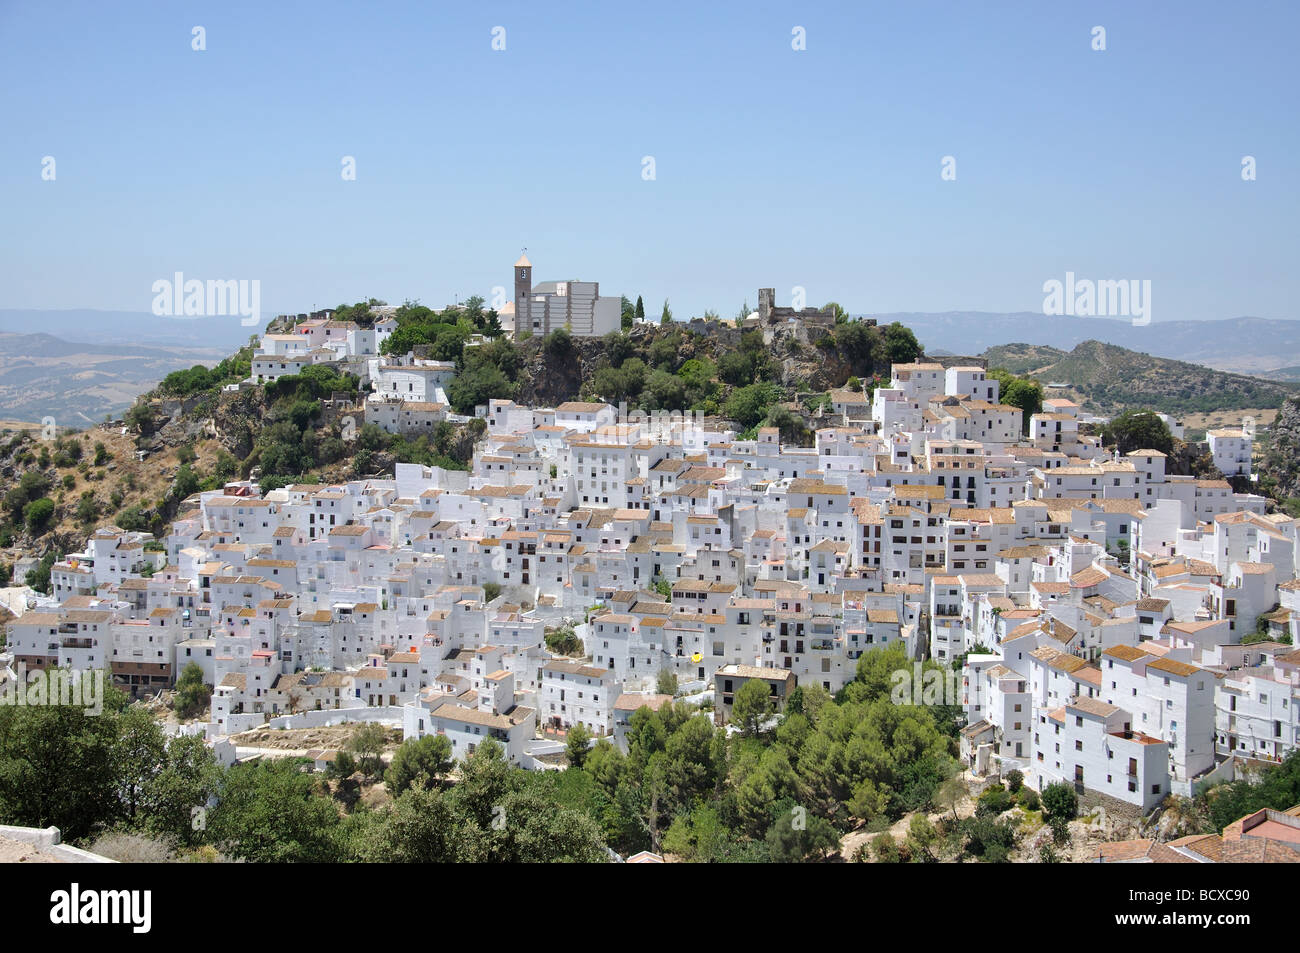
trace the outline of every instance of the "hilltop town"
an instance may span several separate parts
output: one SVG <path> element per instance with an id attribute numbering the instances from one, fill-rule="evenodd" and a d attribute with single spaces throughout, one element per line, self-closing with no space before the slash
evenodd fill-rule
<path id="1" fill-rule="evenodd" d="M 396 766 L 437 741 L 427 784 L 454 783 L 488 757 L 525 773 L 587 769 L 624 819 L 574 842 L 641 859 L 739 859 L 701 833 L 714 797 L 749 859 L 839 856 L 881 860 L 937 852 L 923 834 L 928 810 L 968 857 L 1110 859 L 1205 835 L 1205 792 L 1282 763 L 1300 741 L 1300 652 L 1293 647 L 1300 613 L 1300 525 L 1252 488 L 1254 428 L 1211 428 L 1199 451 L 1183 441 L 1183 423 L 1163 413 L 1106 418 L 973 358 L 926 359 L 907 329 L 848 318 L 836 304 L 818 310 L 777 307 L 772 289 L 759 289 L 757 310 L 681 331 L 641 320 L 641 306 L 601 296 L 597 282 L 533 282 L 526 256 L 515 264 L 517 306 L 427 309 L 370 304 L 276 321 L 239 356 L 171 376 L 97 443 L 94 463 L 145 480 L 147 464 L 172 483 L 155 506 L 116 494 L 117 513 L 75 545 L 14 567 L 19 580 L 37 567 L 49 582 L 12 599 L 0 686 L 21 686 L 31 673 L 107 671 L 120 691 L 223 767 L 299 758 L 343 789 L 360 728 L 380 726 L 360 789 L 399 800 L 369 817 L 396 824 L 410 772 Z M 832 781 L 808 751 L 849 746 L 834 723 L 892 738 L 889 770 L 857 763 Z M 565 376 L 583 398 L 524 404 L 505 371 L 540 381 Z M 655 789 L 655 750 L 692 763 L 703 784 Z M 27 473 L 6 499 L 32 534 L 38 486 Z M 86 438 L 58 435 L 40 465 L 73 466 Z M 1062 788 L 1093 813 L 1074 844 L 1060 800 Z M 84 490 L 75 527 L 98 520 L 95 489 Z M 906 730 L 889 723 L 881 703 L 909 712 Z M 35 458 L 21 436 L 7 448 L 14 460 Z M 809 801 L 818 827 L 790 826 Z M 554 363 L 526 370 L 520 352 Z M 387 763 L 387 793 L 372 792 Z"/>
<path id="2" fill-rule="evenodd" d="M 1300 603 L 1296 519 L 1269 511 L 1264 497 L 1234 491 L 1227 480 L 1170 474 L 1160 449 L 1106 450 L 1076 403 L 1051 399 L 1026 422 L 983 366 L 918 362 L 892 365 L 889 381 L 832 390 L 809 446 L 787 443 L 771 425 L 746 435 L 688 413 L 635 413 L 602 401 L 567 401 L 548 408 L 494 398 L 464 419 L 447 407 L 454 362 L 379 356 L 393 319 L 363 329 L 318 317 L 263 337 L 251 361 L 250 384 L 291 379 L 312 363 L 358 372 L 368 389 L 363 419 L 390 434 L 426 434 L 442 422 L 482 421 L 467 469 L 396 462 L 391 476 L 264 488 L 252 477 L 188 495 L 162 534 L 104 526 L 50 567 L 50 590 L 9 624 L 7 674 L 51 668 L 106 669 L 132 698 L 153 698 L 194 665 L 212 691 L 208 708 L 178 730 L 201 738 L 223 764 L 247 755 L 237 736 L 264 728 L 296 730 L 375 722 L 400 730 L 402 739 L 447 738 L 452 759 L 467 759 L 490 738 L 519 769 L 551 770 L 577 737 L 627 750 L 637 713 L 689 705 L 725 732 L 770 729 L 793 699 L 835 695 L 862 677 L 864 658 L 881 651 L 900 664 L 908 703 L 955 707 L 961 775 L 975 792 L 1010 775 L 1037 793 L 1059 783 L 1134 819 L 1294 751 L 1300 726 L 1300 653 L 1292 647 Z M 1216 467 L 1226 476 L 1250 473 L 1252 434 L 1222 429 L 1207 435 Z M 920 661 L 955 672 L 935 698 L 922 691 Z M 310 754 L 323 768 L 338 752 L 320 749 Z"/>

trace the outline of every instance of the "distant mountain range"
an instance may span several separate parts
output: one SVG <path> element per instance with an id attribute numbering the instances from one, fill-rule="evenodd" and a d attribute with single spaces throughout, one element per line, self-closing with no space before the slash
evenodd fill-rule
<path id="1" fill-rule="evenodd" d="M 990 348 L 1013 343 L 1048 346 L 1068 352 L 1083 341 L 1097 341 L 1152 355 L 1195 363 L 1222 370 L 1268 376 L 1268 372 L 1286 368 L 1280 379 L 1294 379 L 1295 366 L 1300 364 L 1300 320 L 1283 320 L 1248 317 L 1202 321 L 1156 321 L 1138 328 L 1126 320 L 1045 315 L 1038 313 L 945 312 L 872 314 L 881 323 L 898 321 L 911 328 L 928 353 L 947 352 L 960 355 L 977 355 Z"/>
<path id="2" fill-rule="evenodd" d="M 1036 312 L 1005 313 L 970 311 L 937 313 L 901 312 L 869 315 L 882 323 L 899 321 L 911 328 L 928 352 L 975 355 L 993 347 L 1014 343 L 1044 345 L 1067 351 L 1085 341 L 1094 340 L 1161 357 L 1202 364 L 1217 369 L 1268 376 L 1281 369 L 1280 379 L 1294 379 L 1300 362 L 1300 321 L 1244 317 L 1204 321 L 1158 321 L 1136 328 L 1127 320 L 1044 315 Z M 238 317 L 170 318 L 128 311 L 0 309 L 0 332 L 24 334 L 40 331 L 67 341 L 166 348 L 181 347 L 211 349 L 225 355 L 239 348 L 264 327 L 243 327 Z"/>
<path id="3" fill-rule="evenodd" d="M 1016 374 L 1033 376 L 1044 384 L 1064 384 L 1071 393 L 1052 392 L 1049 396 L 1069 396 L 1082 401 L 1093 411 L 1108 414 L 1134 408 L 1149 408 L 1177 416 L 1252 409 L 1276 409 L 1300 390 L 1300 384 L 1216 370 L 1197 363 L 1158 357 L 1098 341 L 1083 341 L 1069 352 L 1045 345 L 1008 344 L 990 348 L 980 356 L 987 358 L 990 367 L 1000 367 Z"/>
<path id="4" fill-rule="evenodd" d="M 117 415 L 171 371 L 201 363 L 212 365 L 247 343 L 262 328 L 241 326 L 239 317 L 169 318 L 127 311 L 0 309 L 0 418 L 35 422 L 48 415 L 75 427 L 98 422 L 107 414 Z M 1007 313 L 973 312 L 872 314 L 881 324 L 898 320 L 912 329 L 929 354 L 975 355 L 1018 343 L 1070 352 L 1083 342 L 1099 342 L 1145 354 L 1288 383 L 1300 380 L 1300 322 L 1249 317 L 1210 321 L 1165 321 L 1138 328 L 1126 321 L 1104 318 L 1050 317 L 1031 312 Z M 1108 373 L 1096 373 L 1066 359 L 1069 354 L 1046 352 L 1032 355 L 1039 371 L 1054 363 L 1058 374 L 1092 381 L 1098 402 L 1123 404 L 1130 395 L 1120 381 L 1138 367 L 1117 353 L 1089 349 L 1087 365 L 1109 366 Z M 1198 377 L 1181 367 L 1169 403 L 1183 407 L 1202 404 L 1222 386 L 1232 390 L 1233 403 L 1256 401 L 1267 392 L 1270 406 L 1292 388 L 1271 386 L 1258 393 L 1250 381 Z M 1145 383 L 1143 397 L 1167 370 L 1140 362 Z M 1029 358 L 1002 350 L 997 356 Z M 1115 380 L 1116 367 L 1128 368 Z"/>
<path id="5" fill-rule="evenodd" d="M 236 348 L 193 346 L 199 342 L 191 340 L 190 347 L 147 346 L 129 343 L 74 343 L 46 333 L 0 333 L 0 419 L 34 422 L 51 415 L 59 426 L 83 427 L 102 421 L 106 414 L 116 416 L 128 408 L 139 394 L 152 388 L 169 372 L 201 363 L 212 365 Z"/>
<path id="6" fill-rule="evenodd" d="M 170 348 L 174 347 L 197 348 L 218 352 L 224 356 L 247 344 L 250 336 L 261 331 L 265 324 L 245 328 L 237 316 L 190 318 L 159 317 L 150 313 L 83 309 L 65 310 L 0 309 L 0 333 L 25 334 L 40 332 L 69 341 L 103 344 Z"/>

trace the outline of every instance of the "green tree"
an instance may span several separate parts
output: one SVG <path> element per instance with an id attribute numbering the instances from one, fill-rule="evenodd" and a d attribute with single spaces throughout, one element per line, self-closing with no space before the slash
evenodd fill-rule
<path id="1" fill-rule="evenodd" d="M 524 787 L 524 779 L 519 778 L 520 788 L 509 792 L 501 801 L 497 824 L 478 828 L 466 859 L 476 862 L 517 863 L 550 863 L 563 862 L 592 863 L 607 862 L 608 856 L 600 830 L 592 818 L 577 810 L 558 806 L 535 789 Z M 511 769 L 517 776 L 526 773 L 519 769 Z"/>
<path id="2" fill-rule="evenodd" d="M 471 755 L 460 762 L 460 781 L 452 791 L 458 812 L 467 815 L 476 827 L 486 831 L 499 815 L 498 808 L 507 794 L 516 789 L 519 779 L 506 759 L 504 749 L 497 741 L 488 738 L 478 745 Z"/>
<path id="3" fill-rule="evenodd" d="M 999 382 L 999 398 L 1001 403 L 1019 408 L 1022 412 L 1022 433 L 1028 433 L 1032 416 L 1042 411 L 1044 394 L 1041 383 L 1031 378 L 1016 376 L 1003 369 L 994 369 L 988 372 L 989 377 Z"/>
<path id="4" fill-rule="evenodd" d="M 116 735 L 111 751 L 112 767 L 116 782 L 122 817 L 130 825 L 135 826 L 141 818 L 141 813 L 148 803 L 147 791 L 164 758 L 166 744 L 161 728 L 148 712 L 140 708 L 129 708 L 117 717 Z"/>
<path id="5" fill-rule="evenodd" d="M 88 490 L 81 493 L 75 513 L 76 518 L 82 525 L 93 523 L 99 515 L 99 507 L 95 499 L 93 491 Z"/>
<path id="6" fill-rule="evenodd" d="M 152 406 L 145 402 L 139 401 L 127 411 L 124 419 L 127 425 L 135 429 L 143 436 L 149 436 L 156 422 L 156 418 Z"/>
<path id="7" fill-rule="evenodd" d="M 584 725 L 578 723 L 569 728 L 567 735 L 566 748 L 566 753 L 570 765 L 576 768 L 582 767 L 589 752 L 589 747 L 592 735 Z"/>
<path id="8" fill-rule="evenodd" d="M 723 821 L 715 805 L 703 804 L 686 814 L 678 815 L 665 833 L 663 839 L 663 846 L 666 851 L 687 861 L 700 863 L 721 862 L 737 859 L 737 836 Z"/>
<path id="9" fill-rule="evenodd" d="M 637 322 L 643 322 L 645 319 L 645 311 L 642 298 L 639 294 L 636 302 L 634 315 Z"/>
<path id="10" fill-rule="evenodd" d="M 544 641 L 547 649 L 556 654 L 573 657 L 578 657 L 582 655 L 584 650 L 582 640 L 577 637 L 572 626 L 567 624 L 558 628 L 547 631 L 544 635 Z"/>
<path id="11" fill-rule="evenodd" d="M 516 386 L 499 367 L 490 364 L 467 368 L 456 375 L 447 386 L 448 399 L 457 413 L 472 414 L 476 406 L 487 404 L 492 399 L 504 399 L 512 397 L 516 390 Z"/>
<path id="12" fill-rule="evenodd" d="M 88 714 L 82 707 L 54 705 L 24 706 L 0 705 L 0 823 L 34 827 L 58 826 L 68 840 L 84 837 L 100 826 L 112 824 L 120 818 L 120 782 L 116 770 L 119 763 L 113 751 L 119 729 L 115 713 L 125 708 L 126 700 L 117 690 L 106 684 L 103 715 Z"/>
<path id="13" fill-rule="evenodd" d="M 1016 822 L 1010 819 L 999 820 L 989 813 L 966 819 L 959 826 L 962 854 L 988 863 L 1003 863 L 1008 861 L 1017 840 Z"/>
<path id="14" fill-rule="evenodd" d="M 1076 792 L 1072 786 L 1064 782 L 1054 782 L 1045 786 L 1041 794 L 1041 800 L 1044 811 L 1048 818 L 1062 818 L 1067 821 L 1073 819 L 1077 816 L 1078 804 Z"/>
<path id="15" fill-rule="evenodd" d="M 740 351 L 730 351 L 720 356 L 718 362 L 718 375 L 724 382 L 737 386 L 742 386 L 752 381 L 755 369 L 753 361 L 749 355 Z"/>
<path id="16" fill-rule="evenodd" d="M 30 587 L 47 595 L 51 593 L 51 570 L 56 558 L 55 551 L 49 551 L 42 558 L 36 568 L 27 572 L 24 581 Z"/>
<path id="17" fill-rule="evenodd" d="M 171 491 L 172 500 L 181 501 L 198 492 L 200 488 L 200 480 L 187 463 L 179 467 Z"/>
<path id="18" fill-rule="evenodd" d="M 769 718 L 774 709 L 770 689 L 766 682 L 759 679 L 750 679 L 735 694 L 732 707 L 731 721 L 740 727 L 743 734 L 747 737 L 754 737 L 758 735 L 764 722 Z"/>
<path id="19" fill-rule="evenodd" d="M 905 842 L 908 853 L 915 862 L 932 862 L 938 859 L 937 854 L 939 843 L 938 834 L 934 827 L 924 814 L 915 814 L 909 821 L 908 833 Z"/>
<path id="20" fill-rule="evenodd" d="M 675 673 L 666 667 L 661 669 L 656 678 L 656 689 L 658 693 L 671 696 L 675 696 L 678 688 L 678 679 Z"/>
<path id="21" fill-rule="evenodd" d="M 900 863 L 903 859 L 898 843 L 892 835 L 887 832 L 883 832 L 871 840 L 871 849 L 877 863 Z"/>
<path id="22" fill-rule="evenodd" d="M 976 815 L 997 817 L 1012 807 L 1013 799 L 1010 793 L 1000 784 L 994 784 L 981 793 L 977 800 Z"/>
<path id="23" fill-rule="evenodd" d="M 1200 793 L 1195 801 L 1198 811 L 1208 818 L 1207 828 L 1220 832 L 1226 825 L 1264 808 L 1286 810 L 1300 802 L 1300 753 L 1293 751 L 1280 764 L 1267 767 L 1260 772 L 1256 781 L 1240 780 L 1220 784 Z"/>
<path id="24" fill-rule="evenodd" d="M 31 534 L 37 536 L 43 534 L 49 527 L 55 513 L 55 504 L 51 499 L 44 497 L 26 504 L 23 510 L 24 523 Z"/>
<path id="25" fill-rule="evenodd" d="M 334 862 L 338 857 L 339 848 L 334 836 L 340 818 L 331 801 L 314 793 L 315 781 L 299 769 L 300 761 L 293 759 L 274 759 L 235 765 L 225 773 L 220 789 L 218 803 L 208 816 L 208 831 L 211 842 L 229 855 L 257 862 Z"/>
<path id="26" fill-rule="evenodd" d="M 174 699 L 175 710 L 184 719 L 194 718 L 206 711 L 210 703 L 212 688 L 204 683 L 202 670 L 198 664 L 192 661 L 185 666 L 177 680 Z"/>
<path id="27" fill-rule="evenodd" d="M 359 769 L 369 776 L 376 776 L 383 770 L 382 753 L 387 742 L 387 732 L 380 724 L 373 722 L 364 722 L 357 725 L 346 743 L 346 747 L 357 759 Z"/>
<path id="28" fill-rule="evenodd" d="M 785 407 L 780 405 L 774 405 L 769 411 L 765 422 L 765 426 L 778 428 L 782 442 L 802 444 L 807 441 L 811 434 L 801 418 Z"/>
<path id="29" fill-rule="evenodd" d="M 445 736 L 435 734 L 406 740 L 399 746 L 385 775 L 386 788 L 394 798 L 414 786 L 430 789 L 439 786 L 453 763 L 451 743 Z"/>
<path id="30" fill-rule="evenodd" d="M 416 786 L 408 789 L 397 798 L 388 811 L 379 817 L 377 822 L 363 832 L 355 849 L 358 859 L 370 863 L 448 863 L 465 859 L 468 828 L 464 820 L 457 815 L 449 799 L 438 791 Z"/>
<path id="31" fill-rule="evenodd" d="M 742 769 L 738 774 L 735 790 L 735 808 L 740 828 L 752 838 L 763 838 L 773 822 L 773 805 L 795 798 L 799 790 L 799 780 L 791 761 L 790 752 L 781 745 L 772 745 L 763 748 L 755 766 Z"/>
<path id="32" fill-rule="evenodd" d="M 1173 439 L 1168 427 L 1154 411 L 1125 411 L 1114 418 L 1102 428 L 1102 439 L 1105 445 L 1115 447 L 1121 455 L 1137 449 L 1154 449 L 1166 454 L 1173 453 Z"/>
<path id="33" fill-rule="evenodd" d="M 735 389 L 723 406 L 723 415 L 735 421 L 745 428 L 753 427 L 766 417 L 777 396 L 772 385 L 765 382 L 758 382 Z"/>
<path id="34" fill-rule="evenodd" d="M 832 339 L 837 350 L 848 363 L 854 374 L 865 376 L 873 371 L 878 352 L 883 355 L 883 335 L 879 328 L 868 325 L 861 321 L 848 321 L 835 326 Z"/>
<path id="35" fill-rule="evenodd" d="M 548 356 L 557 359 L 567 359 L 574 353 L 575 347 L 572 336 L 568 328 L 561 327 L 548 334 L 543 341 L 543 347 Z"/>
<path id="36" fill-rule="evenodd" d="M 326 776 L 332 780 L 350 779 L 357 771 L 357 762 L 355 756 L 347 750 L 338 750 L 333 761 L 328 764 L 326 770 Z"/>
<path id="37" fill-rule="evenodd" d="M 184 846 L 192 847 L 206 839 L 206 810 L 209 802 L 219 788 L 223 772 L 201 736 L 174 736 L 168 741 L 160 763 L 145 785 L 144 827 L 150 832 Z"/>
<path id="38" fill-rule="evenodd" d="M 911 330 L 899 322 L 894 322 L 883 329 L 884 347 L 884 361 L 890 364 L 905 364 L 915 362 L 922 353 L 922 349 Z"/>
<path id="39" fill-rule="evenodd" d="M 766 836 L 771 861 L 780 863 L 803 862 L 811 860 L 826 860 L 839 849 L 839 838 L 834 828 L 822 817 L 807 814 L 803 809 L 782 811 Z"/>

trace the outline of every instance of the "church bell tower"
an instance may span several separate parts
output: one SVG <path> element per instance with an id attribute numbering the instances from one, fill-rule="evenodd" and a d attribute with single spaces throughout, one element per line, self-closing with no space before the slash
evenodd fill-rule
<path id="1" fill-rule="evenodd" d="M 526 332 L 532 332 L 532 322 L 530 306 L 530 297 L 532 289 L 532 267 L 525 253 L 521 256 L 514 266 L 515 339 L 519 338 Z"/>

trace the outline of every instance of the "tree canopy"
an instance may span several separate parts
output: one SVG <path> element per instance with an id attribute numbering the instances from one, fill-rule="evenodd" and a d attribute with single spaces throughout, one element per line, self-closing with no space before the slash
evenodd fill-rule
<path id="1" fill-rule="evenodd" d="M 1137 449 L 1154 449 L 1166 454 L 1173 453 L 1173 439 L 1168 427 L 1154 411 L 1126 411 L 1111 419 L 1102 429 L 1102 438 L 1105 445 L 1115 447 L 1121 455 Z"/>

